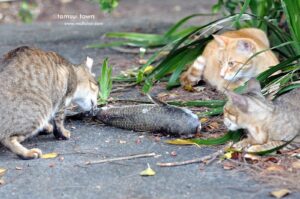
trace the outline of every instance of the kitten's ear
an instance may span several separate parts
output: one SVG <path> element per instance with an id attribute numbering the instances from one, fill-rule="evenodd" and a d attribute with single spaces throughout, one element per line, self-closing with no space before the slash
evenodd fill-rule
<path id="1" fill-rule="evenodd" d="M 253 43 L 254 42 L 248 39 L 239 39 L 237 42 L 237 49 L 239 52 L 246 53 L 254 53 L 255 51 L 255 44 Z"/>
<path id="2" fill-rule="evenodd" d="M 87 68 L 88 68 L 91 73 L 92 73 L 92 69 L 93 63 L 94 62 L 93 59 L 87 56 L 86 63 L 87 64 L 85 64 Z"/>
<path id="3" fill-rule="evenodd" d="M 245 90 L 249 93 L 254 93 L 261 94 L 261 87 L 259 81 L 258 81 L 254 78 L 252 78 L 248 81 L 247 86 L 247 90 Z"/>
<path id="4" fill-rule="evenodd" d="M 224 48 L 227 43 L 229 42 L 230 38 L 227 37 L 222 35 L 213 35 L 214 39 L 217 43 L 219 47 Z"/>
<path id="5" fill-rule="evenodd" d="M 242 95 L 238 94 L 228 90 L 226 90 L 225 93 L 227 96 L 229 100 L 230 101 L 231 101 L 234 106 L 239 107 L 237 108 L 243 112 L 247 112 L 248 110 L 248 102 L 246 97 Z"/>

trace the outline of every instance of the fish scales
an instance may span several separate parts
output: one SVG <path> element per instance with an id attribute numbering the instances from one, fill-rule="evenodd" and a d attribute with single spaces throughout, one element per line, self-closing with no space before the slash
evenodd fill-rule
<path id="1" fill-rule="evenodd" d="M 141 131 L 160 132 L 167 134 L 175 134 L 182 135 L 195 134 L 201 126 L 197 116 L 187 109 L 177 107 L 168 105 L 148 104 L 147 105 L 143 104 L 144 105 L 135 105 L 115 107 L 107 107 L 101 108 L 97 114 L 97 118 L 104 123 L 110 125 L 125 129 L 137 131 Z"/>

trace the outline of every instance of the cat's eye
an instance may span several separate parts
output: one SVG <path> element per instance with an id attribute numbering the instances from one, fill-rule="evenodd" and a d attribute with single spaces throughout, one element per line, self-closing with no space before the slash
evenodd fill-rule
<path id="1" fill-rule="evenodd" d="M 235 64 L 234 63 L 233 61 L 229 61 L 228 64 L 229 67 L 231 67 Z"/>

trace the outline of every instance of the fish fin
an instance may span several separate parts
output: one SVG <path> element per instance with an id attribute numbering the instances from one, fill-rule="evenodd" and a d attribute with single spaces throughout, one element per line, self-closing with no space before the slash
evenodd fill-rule
<path id="1" fill-rule="evenodd" d="M 168 106 L 168 104 L 162 101 L 155 97 L 150 95 L 151 94 L 146 94 L 147 96 L 150 100 L 152 102 L 155 104 L 163 106 Z"/>

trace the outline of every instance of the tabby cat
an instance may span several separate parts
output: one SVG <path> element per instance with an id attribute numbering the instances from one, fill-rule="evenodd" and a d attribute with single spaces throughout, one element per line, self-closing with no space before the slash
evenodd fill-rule
<path id="1" fill-rule="evenodd" d="M 243 94 L 238 94 L 231 91 L 227 91 L 225 92 L 229 99 L 224 108 L 224 123 L 229 130 L 247 129 L 248 133 L 248 137 L 235 144 L 235 148 L 245 148 L 249 147 L 247 151 L 261 151 L 270 149 L 279 146 L 288 141 L 292 140 L 296 143 L 300 142 L 299 136 L 300 132 L 300 89 L 296 89 L 290 92 L 280 96 L 273 101 L 268 100 L 262 95 L 260 85 L 258 81 L 254 79 L 248 81 L 247 91 Z"/>
<path id="2" fill-rule="evenodd" d="M 214 39 L 208 43 L 203 52 L 188 69 L 187 71 L 182 74 L 180 80 L 183 87 L 192 86 L 196 84 L 202 79 L 219 90 L 224 92 L 224 88 L 232 90 L 241 85 L 253 77 L 266 70 L 270 67 L 278 64 L 278 60 L 271 50 L 268 50 L 254 57 L 247 62 L 248 59 L 257 52 L 267 49 L 270 47 L 268 39 L 264 32 L 255 28 L 246 28 L 238 30 L 226 32 L 220 35 L 214 35 Z"/>
<path id="3" fill-rule="evenodd" d="M 62 139 L 68 139 L 70 136 L 70 132 L 64 128 L 64 109 L 72 102 L 79 105 L 84 110 L 91 110 L 95 108 L 97 104 L 98 86 L 91 72 L 93 60 L 88 57 L 85 65 L 73 65 L 61 56 L 54 52 L 47 52 L 31 47 L 24 46 L 15 49 L 7 53 L 0 62 L 0 125 L 0 142 L 9 149 L 23 159 L 31 159 L 40 157 L 42 153 L 41 149 L 34 148 L 29 150 L 19 143 L 26 139 L 37 134 L 41 130 L 46 129 L 49 131 L 53 131 L 56 137 Z M 48 122 L 53 120 L 53 126 Z"/>

